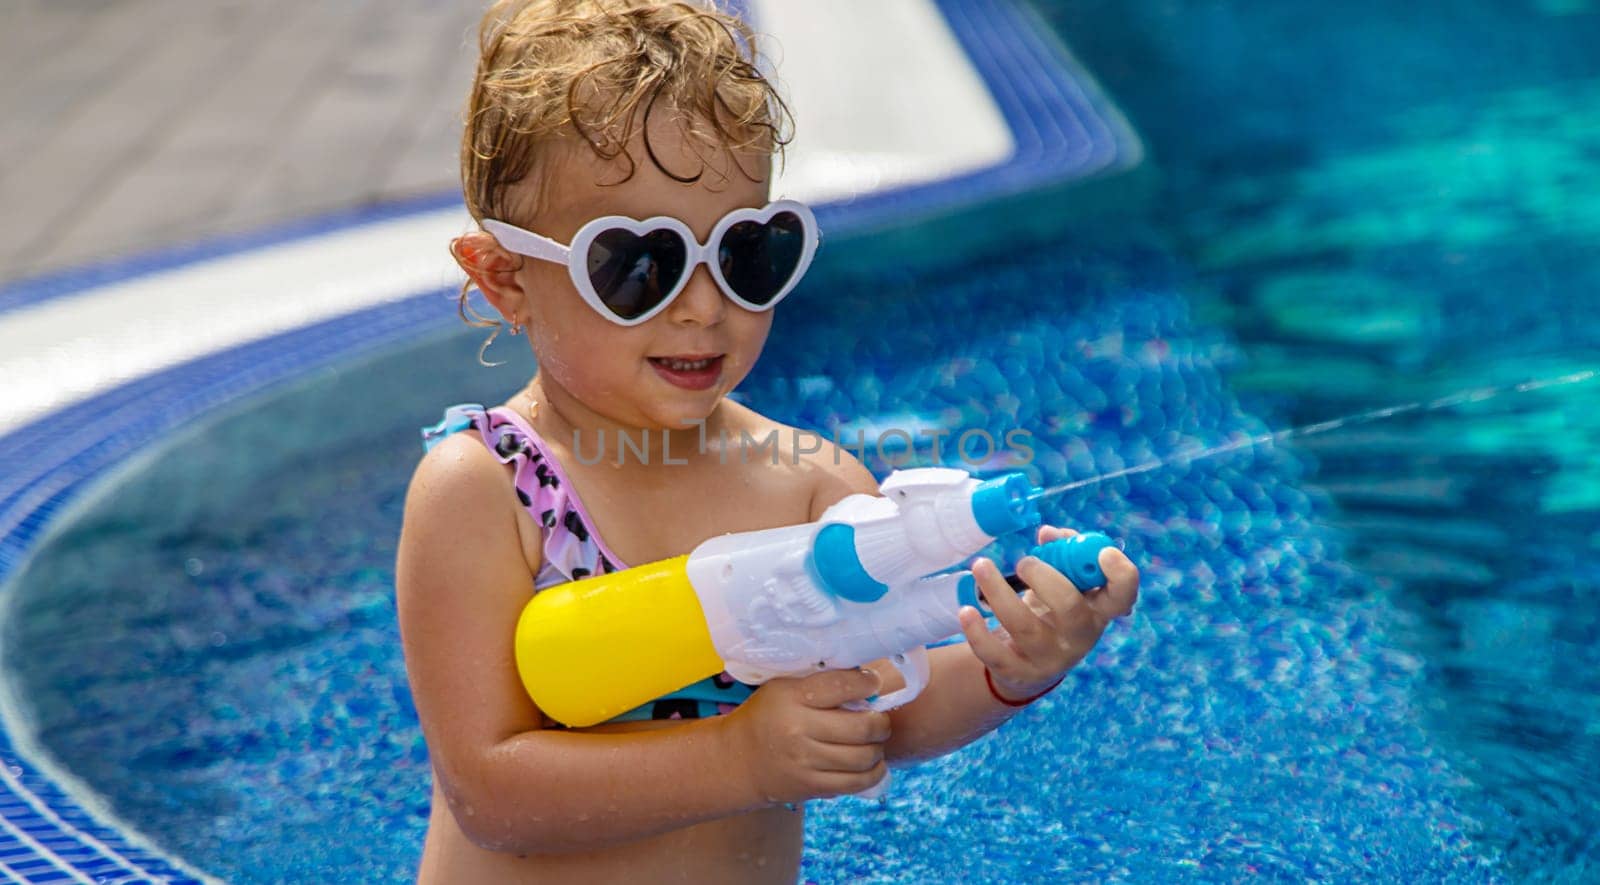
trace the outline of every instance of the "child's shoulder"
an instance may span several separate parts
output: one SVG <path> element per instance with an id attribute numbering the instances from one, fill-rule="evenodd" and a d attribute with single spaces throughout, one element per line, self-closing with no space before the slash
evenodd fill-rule
<path id="1" fill-rule="evenodd" d="M 410 522 L 423 518 L 461 525 L 474 524 L 490 520 L 501 525 L 508 506 L 496 507 L 492 502 L 504 502 L 509 497 L 506 493 L 506 466 L 472 433 L 453 433 L 432 444 L 422 456 L 413 472 L 407 496 L 405 519 Z"/>
<path id="2" fill-rule="evenodd" d="M 810 429 L 795 427 L 760 414 L 742 405 L 740 439 L 728 441 L 728 445 L 737 447 L 742 461 L 753 464 L 787 467 L 802 485 L 810 501 L 810 518 L 815 518 L 826 508 L 843 497 L 856 493 L 877 494 L 879 482 L 848 448 L 838 445 L 826 435 Z"/>
<path id="3" fill-rule="evenodd" d="M 503 465 L 473 433 L 457 432 L 438 440 L 428 447 L 419 461 L 412 479 L 413 487 L 420 481 L 456 485 L 488 482 L 503 474 Z"/>
<path id="4" fill-rule="evenodd" d="M 503 459 L 485 441 L 498 438 L 492 428 L 509 429 L 504 420 L 493 418 L 495 414 L 504 414 L 511 404 L 490 408 L 474 403 L 463 403 L 447 408 L 439 422 L 422 430 L 422 447 L 424 452 L 413 474 L 411 485 L 413 491 L 434 489 L 470 495 L 487 492 L 502 497 L 509 468 Z"/>
<path id="5" fill-rule="evenodd" d="M 411 580 L 400 582 L 414 590 L 427 584 L 490 583 L 515 588 L 523 587 L 519 580 L 541 568 L 542 556 L 537 529 L 509 490 L 508 469 L 474 433 L 454 433 L 433 442 L 416 466 L 406 495 L 398 556 Z"/>

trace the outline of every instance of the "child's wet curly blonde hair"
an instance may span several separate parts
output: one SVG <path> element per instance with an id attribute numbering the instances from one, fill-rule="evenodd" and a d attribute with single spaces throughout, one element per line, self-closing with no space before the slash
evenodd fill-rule
<path id="1" fill-rule="evenodd" d="M 666 175 L 689 184 L 705 171 L 685 175 L 665 169 L 650 143 L 651 114 L 668 113 L 695 149 L 780 152 L 789 141 L 791 119 L 785 103 L 759 69 L 754 35 L 743 22 L 706 0 L 693 3 L 640 0 L 496 0 L 487 11 L 480 26 L 478 66 L 467 107 L 461 153 L 461 175 L 466 206 L 477 222 L 490 217 L 519 225 L 539 210 L 542 187 L 518 189 L 524 204 L 513 205 L 511 186 L 550 170 L 542 161 L 575 135 L 604 160 L 621 159 L 627 167 L 622 181 L 633 175 L 635 161 L 627 149 L 639 127 L 648 159 Z M 499 324 L 467 312 L 468 283 L 459 297 L 463 319 L 479 327 Z"/>

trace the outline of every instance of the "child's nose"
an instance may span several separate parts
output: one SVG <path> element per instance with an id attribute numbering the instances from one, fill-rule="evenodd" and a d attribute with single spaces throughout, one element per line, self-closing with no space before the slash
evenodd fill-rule
<path id="1" fill-rule="evenodd" d="M 666 312 L 670 320 L 675 323 L 711 326 L 721 322 L 728 308 L 728 302 L 711 276 L 708 268 L 703 264 L 696 267 L 683 291 Z"/>

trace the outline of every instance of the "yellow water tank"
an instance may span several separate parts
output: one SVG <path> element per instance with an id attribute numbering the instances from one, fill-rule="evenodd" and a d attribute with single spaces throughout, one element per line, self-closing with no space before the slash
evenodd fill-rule
<path id="1" fill-rule="evenodd" d="M 687 555 L 550 587 L 537 593 L 523 610 L 516 629 L 515 648 L 518 673 L 531 698 L 545 714 L 566 725 L 580 727 L 600 723 L 661 696 L 722 672 L 725 665 L 714 649 L 698 597 L 686 574 Z"/>

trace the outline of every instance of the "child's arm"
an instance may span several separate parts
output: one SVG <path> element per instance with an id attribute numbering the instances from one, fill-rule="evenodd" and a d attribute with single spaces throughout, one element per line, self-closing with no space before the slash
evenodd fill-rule
<path id="1" fill-rule="evenodd" d="M 547 853 L 592 850 L 791 800 L 863 790 L 882 776 L 887 716 L 808 707 L 866 697 L 877 689 L 877 679 L 853 673 L 826 674 L 831 681 L 774 680 L 734 714 L 666 729 L 610 734 L 541 730 L 541 714 L 526 695 L 515 670 L 512 629 L 531 592 L 529 564 L 522 554 L 514 499 L 500 464 L 475 441 L 463 436 L 444 441 L 423 459 L 409 493 L 397 565 L 397 602 L 411 688 L 441 790 L 463 833 L 480 847 L 498 851 Z M 785 754 L 768 760 L 771 747 Z"/>

